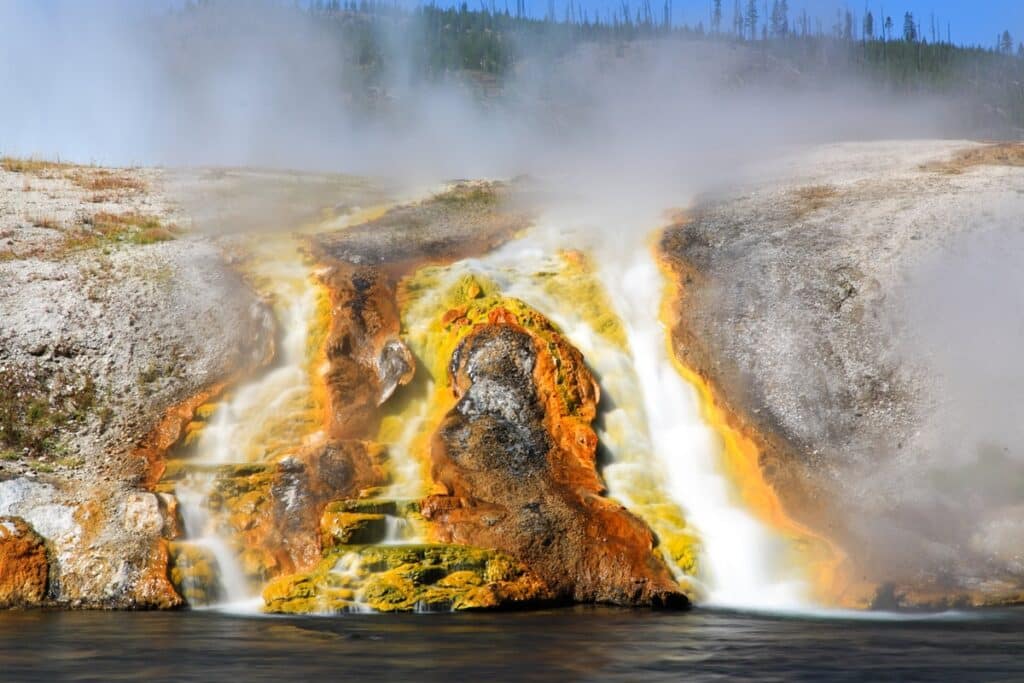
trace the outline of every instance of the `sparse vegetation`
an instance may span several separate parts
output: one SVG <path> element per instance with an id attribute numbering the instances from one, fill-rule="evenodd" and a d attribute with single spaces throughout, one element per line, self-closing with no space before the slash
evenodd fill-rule
<path id="1" fill-rule="evenodd" d="M 124 243 L 146 245 L 175 239 L 179 229 L 173 225 L 164 225 L 159 218 L 134 212 L 117 213 L 99 212 L 92 217 L 84 227 L 69 235 L 65 243 L 65 248 L 69 250 L 78 249 L 90 249 Z"/>
<path id="2" fill-rule="evenodd" d="M 437 195 L 436 200 L 442 204 L 460 208 L 474 206 L 488 207 L 497 203 L 499 198 L 494 186 L 478 184 L 466 184 L 456 186 L 450 191 Z"/>
<path id="3" fill-rule="evenodd" d="M 142 192 L 146 190 L 146 183 L 126 172 L 106 169 L 79 168 L 66 176 L 77 185 L 87 190 L 95 192 Z"/>
<path id="4" fill-rule="evenodd" d="M 37 174 L 70 168 L 71 165 L 57 161 L 51 161 L 32 158 L 20 158 L 5 156 L 0 158 L 0 167 L 9 172 L 29 174 Z"/>
<path id="5" fill-rule="evenodd" d="M 22 453 L 30 459 L 61 455 L 61 430 L 82 426 L 96 407 L 97 393 L 92 377 L 53 377 L 39 366 L 14 368 L 5 366 L 0 369 L 0 386 L 5 387 L 0 397 L 0 452 L 5 460 L 19 459 Z"/>
<path id="6" fill-rule="evenodd" d="M 793 215 L 794 219 L 800 219 L 815 211 L 828 206 L 838 195 L 838 190 L 832 185 L 815 185 L 801 188 L 793 192 Z"/>

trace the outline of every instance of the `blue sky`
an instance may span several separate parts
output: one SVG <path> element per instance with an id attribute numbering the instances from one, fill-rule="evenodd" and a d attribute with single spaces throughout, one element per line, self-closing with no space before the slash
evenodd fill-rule
<path id="1" fill-rule="evenodd" d="M 897 27 L 902 26 L 903 12 L 912 11 L 924 27 L 926 37 L 930 37 L 931 14 L 935 14 L 944 36 L 947 23 L 951 25 L 953 42 L 961 44 L 978 44 L 990 47 L 994 45 L 998 33 L 1009 29 L 1016 42 L 1024 40 L 1024 0 L 868 0 L 867 4 L 877 18 L 883 7 L 886 15 L 892 16 Z M 806 9 L 809 15 L 821 17 L 824 25 L 830 26 L 837 9 L 849 8 L 860 16 L 864 12 L 865 0 L 789 0 L 792 16 Z M 694 24 L 701 20 L 707 25 L 711 0 L 673 0 L 675 22 Z M 14 4 L 30 7 L 37 12 L 58 12 L 69 0 L 13 0 Z M 603 13 L 621 7 L 621 0 L 574 0 L 578 6 Z M 139 8 L 180 5 L 184 0 L 136 0 L 124 3 Z M 546 10 L 548 0 L 527 0 L 528 11 L 541 16 Z M 731 19 L 735 0 L 722 0 L 726 23 Z M 554 0 L 560 17 L 569 0 Z M 466 0 L 471 7 L 478 7 L 481 2 L 490 6 L 491 0 Z M 462 0 L 434 0 L 439 5 L 460 4 Z M 418 0 L 398 0 L 401 5 L 411 6 L 418 4 Z M 626 0 L 634 10 L 643 0 Z M 658 12 L 664 0 L 651 0 Z M 498 7 L 504 7 L 506 0 L 493 0 Z M 110 5 L 111 1 L 97 0 L 97 5 Z M 509 7 L 515 7 L 515 0 L 508 0 Z M 757 0 L 762 5 L 766 0 Z"/>
<path id="2" fill-rule="evenodd" d="M 868 7 L 876 17 L 881 15 L 881 8 L 901 27 L 904 12 L 912 11 L 925 29 L 926 37 L 930 37 L 930 18 L 933 12 L 942 26 L 944 37 L 947 21 L 951 24 L 952 37 L 955 43 L 993 45 L 997 34 L 1008 29 L 1017 41 L 1024 40 L 1024 0 L 868 0 Z M 788 0 L 792 16 L 806 9 L 809 15 L 822 17 L 825 26 L 829 26 L 837 8 L 848 8 L 860 16 L 864 14 L 865 0 Z M 711 0 L 673 0 L 674 12 L 677 21 L 694 24 L 701 20 L 707 25 Z M 580 5 L 591 9 L 600 8 L 601 12 L 622 6 L 618 0 L 579 0 Z M 545 0 L 528 0 L 528 5 L 533 12 L 542 13 L 547 5 Z M 725 22 L 731 19 L 735 0 L 722 0 Z M 630 0 L 629 5 L 635 8 L 642 0 Z M 660 7 L 663 0 L 651 0 L 653 6 Z M 567 0 L 556 0 L 556 6 L 563 6 Z M 763 6 L 764 0 L 757 0 Z"/>

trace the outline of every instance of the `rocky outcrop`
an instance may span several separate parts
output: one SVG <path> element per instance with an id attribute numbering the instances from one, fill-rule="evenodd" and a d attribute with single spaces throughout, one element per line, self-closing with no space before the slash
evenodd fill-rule
<path id="1" fill-rule="evenodd" d="M 50 559 L 45 602 L 62 606 L 120 608 L 174 607 L 182 602 L 169 579 L 167 538 L 175 533 L 174 499 L 150 491 L 162 472 L 166 449 L 185 435 L 195 410 L 234 378 L 251 372 L 269 357 L 274 331 L 269 311 L 211 241 L 186 231 L 191 221 L 165 192 L 163 171 L 85 168 L 38 162 L 15 172 L 0 170 L 0 186 L 11 200 L 0 213 L 0 381 L 6 389 L 0 394 L 0 514 L 23 517 L 47 543 Z M 96 179 L 106 189 L 95 192 Z"/>
<path id="2" fill-rule="evenodd" d="M 534 599 L 543 584 L 532 578 L 526 583 L 538 590 L 512 589 L 513 577 L 487 579 L 487 558 L 475 564 L 479 572 L 469 583 L 442 579 L 459 568 L 438 574 L 433 558 L 439 553 L 462 552 L 447 546 L 419 551 L 403 546 L 418 559 L 406 559 L 384 572 L 373 571 L 357 580 L 349 576 L 340 593 L 328 589 L 338 588 L 339 559 L 361 553 L 361 544 L 383 540 L 387 521 L 380 509 L 393 510 L 395 501 L 356 500 L 361 491 L 370 496 L 386 479 L 381 465 L 386 458 L 382 448 L 371 441 L 379 432 L 384 405 L 398 388 L 412 381 L 417 363 L 402 337 L 396 288 L 404 275 L 426 261 L 446 262 L 487 250 L 527 224 L 527 214 L 511 209 L 506 187 L 475 182 L 457 186 L 430 200 L 396 208 L 365 224 L 312 238 L 309 248 L 322 267 L 319 277 L 330 297 L 330 324 L 324 345 L 327 449 L 346 454 L 346 481 L 360 485 L 325 487 L 313 507 L 278 518 L 292 525 L 285 535 L 291 544 L 302 538 L 306 561 L 269 585 L 264 593 L 268 611 L 337 611 L 359 608 L 363 596 L 375 610 L 413 610 L 418 604 L 447 605 L 460 609 L 498 604 L 507 593 L 509 600 Z M 375 459 L 353 457 L 358 450 L 377 452 Z M 324 559 L 312 567 L 322 552 Z M 326 505 L 332 495 L 336 502 Z"/>
<path id="3" fill-rule="evenodd" d="M 739 195 L 706 200 L 663 234 L 659 251 L 679 290 L 669 314 L 676 357 L 705 381 L 730 424 L 757 445 L 760 473 L 780 496 L 791 518 L 840 545 L 848 559 L 829 587 L 831 599 L 858 606 L 870 606 L 880 585 L 902 605 L 980 604 L 1015 599 L 1024 583 L 1018 563 L 997 560 L 1014 554 L 1001 545 L 1013 535 L 987 534 L 996 506 L 1005 504 L 1009 523 L 1020 499 L 978 482 L 985 476 L 1012 477 L 1014 445 L 1007 446 L 1002 475 L 959 438 L 969 430 L 963 406 L 950 412 L 964 393 L 944 383 L 951 367 L 939 363 L 933 349 L 966 344 L 951 337 L 921 342 L 914 322 L 921 317 L 969 318 L 964 313 L 940 313 L 965 296 L 979 297 L 969 307 L 990 306 L 998 291 L 968 293 L 976 273 L 965 255 L 987 235 L 1007 229 L 998 249 L 1014 249 L 1012 234 L 1024 207 L 1019 196 L 1021 146 L 923 142 L 830 146 L 787 159 L 769 176 Z M 967 269 L 958 283 L 907 305 L 908 283 L 950 254 Z M 942 485 L 954 470 L 963 485 Z M 965 446 L 967 452 L 950 453 L 954 443 Z M 974 396 L 969 401 L 981 406 L 987 399 Z"/>
<path id="4" fill-rule="evenodd" d="M 328 398 L 329 432 L 334 439 L 368 438 L 376 433 L 379 417 L 378 407 L 400 386 L 412 380 L 415 364 L 408 349 L 398 336 L 400 324 L 392 279 L 382 270 L 338 261 L 322 279 L 331 296 L 331 325 L 326 350 L 326 358 L 329 368 L 325 376 Z"/>
<path id="5" fill-rule="evenodd" d="M 400 319 L 395 290 L 401 278 L 425 263 L 446 263 L 487 251 L 528 225 L 529 214 L 514 205 L 509 188 L 498 184 L 469 183 L 458 185 L 427 201 L 401 206 L 368 223 L 312 239 L 311 252 L 326 269 L 320 277 L 331 296 L 331 325 L 326 346 L 329 429 L 333 439 L 370 438 L 376 432 L 380 415 L 378 408 L 398 387 L 412 381 L 416 363 L 400 335 Z"/>
<path id="6" fill-rule="evenodd" d="M 48 562 L 46 548 L 42 538 L 20 517 L 0 517 L 0 608 L 23 607 L 33 607 L 41 605 L 46 595 L 48 575 Z"/>
<path id="7" fill-rule="evenodd" d="M 450 359 L 450 384 L 457 401 L 435 434 L 431 455 L 433 480 L 444 487 L 445 493 L 425 500 L 423 514 L 437 525 L 436 532 L 442 540 L 499 549 L 520 560 L 543 580 L 557 597 L 567 600 L 670 607 L 684 607 L 688 602 L 654 548 L 656 539 L 646 525 L 620 505 L 602 497 L 603 487 L 595 469 L 597 439 L 590 425 L 596 413 L 598 389 L 580 354 L 540 315 L 520 312 L 522 318 L 498 305 L 461 342 Z"/>

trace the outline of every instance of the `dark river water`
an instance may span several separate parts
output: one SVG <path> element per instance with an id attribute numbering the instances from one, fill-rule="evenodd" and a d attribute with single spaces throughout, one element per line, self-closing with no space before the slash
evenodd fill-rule
<path id="1" fill-rule="evenodd" d="M 687 681 L 738 679 L 768 681 L 832 680 L 1024 681 L 1024 611 L 985 612 L 956 617 L 882 621 L 778 618 L 707 611 L 664 613 L 596 608 L 578 608 L 529 613 L 273 618 L 231 616 L 207 612 L 150 613 L 58 612 L 0 613 L 0 681 L 232 680 L 237 681 L 445 681 L 453 683 L 499 680 L 576 681 Z"/>

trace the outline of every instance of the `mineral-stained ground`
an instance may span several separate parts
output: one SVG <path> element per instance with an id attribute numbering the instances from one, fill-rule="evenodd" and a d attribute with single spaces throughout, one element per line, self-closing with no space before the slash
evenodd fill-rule
<path id="1" fill-rule="evenodd" d="M 354 210 L 396 201 L 395 189 L 351 177 L 243 170 L 175 171 L 89 167 L 5 158 L 0 163 L 0 606 L 168 607 L 209 602 L 217 591 L 212 558 L 184 541 L 177 485 L 201 465 L 188 462 L 188 440 L 205 427 L 218 395 L 273 365 L 283 330 L 247 266 L 246 240 L 321 225 L 298 239 L 324 297 L 324 322 L 313 350 L 324 412 L 317 438 L 272 461 L 219 466 L 211 499 L 241 545 L 243 572 L 264 585 L 266 609 L 277 612 L 491 608 L 579 601 L 682 608 L 689 600 L 663 559 L 661 540 L 642 520 L 605 494 L 594 427 L 601 389 L 586 360 L 555 325 L 530 306 L 471 276 L 435 293 L 434 317 L 413 335 L 402 313 L 436 284 L 428 273 L 460 259 L 479 256 L 529 229 L 541 208 L 527 183 L 456 183 L 423 200 L 399 203 L 352 228 L 322 228 Z M 702 198 L 659 236 L 656 252 L 672 285 L 665 317 L 676 358 L 706 381 L 730 422 L 758 445 L 760 471 L 780 496 L 789 515 L 841 548 L 847 560 L 834 588 L 836 600 L 859 605 L 978 603 L 1020 600 L 1024 523 L 1011 481 L 995 502 L 933 495 L 946 422 L 937 421 L 949 390 L 932 358 L 914 354 L 905 285 L 928 262 L 976 236 L 1018 228 L 1024 205 L 1021 147 L 954 142 L 892 143 L 821 147 L 778 161 L 739 190 Z M 392 458 L 383 439 L 413 399 L 424 401 L 423 437 L 414 442 L 426 489 L 410 499 L 390 496 Z M 420 530 L 416 542 L 382 545 L 395 518 Z"/>
<path id="2" fill-rule="evenodd" d="M 762 447 L 761 466 L 793 515 L 842 545 L 849 560 L 839 592 L 853 605 L 869 602 L 878 583 L 885 583 L 880 602 L 904 604 L 971 603 L 1019 599 L 1024 568 L 1019 555 L 1024 532 L 1019 495 L 1000 498 L 996 489 L 969 486 L 985 463 L 973 453 L 946 454 L 942 444 L 968 425 L 953 410 L 956 390 L 943 382 L 947 371 L 923 350 L 963 343 L 963 336 L 921 341 L 915 318 L 943 316 L 942 296 L 907 297 L 916 276 L 944 258 L 963 257 L 973 245 L 990 241 L 1012 251 L 1024 211 L 1024 146 L 943 142 L 832 145 L 782 160 L 768 174 L 773 180 L 700 201 L 685 219 L 663 232 L 659 251 L 678 284 L 679 296 L 673 308 L 672 339 L 677 356 L 713 384 L 721 401 Z M 970 281 L 979 274 L 962 268 L 965 280 L 948 288 L 971 293 L 979 307 L 999 292 L 976 292 Z M 947 479 L 963 477 L 963 485 L 942 488 L 937 473 Z M 1012 479 L 1020 469 L 1007 463 L 999 470 Z"/>

